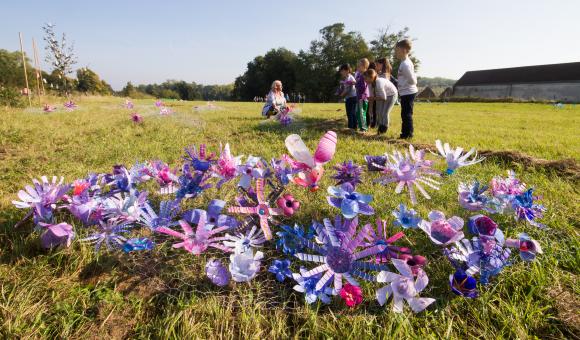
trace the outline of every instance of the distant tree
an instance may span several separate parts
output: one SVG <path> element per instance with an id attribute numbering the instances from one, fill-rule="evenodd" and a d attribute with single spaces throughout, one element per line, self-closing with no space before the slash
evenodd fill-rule
<path id="1" fill-rule="evenodd" d="M 44 41 L 47 43 L 46 48 L 47 52 L 46 61 L 50 63 L 62 78 L 63 82 L 61 90 L 64 93 L 68 93 L 70 84 L 67 81 L 67 75 L 73 72 L 72 67 L 76 62 L 76 57 L 74 53 L 74 45 L 67 42 L 65 32 L 59 42 L 54 31 L 55 25 L 48 23 L 41 28 L 45 31 Z"/>
<path id="2" fill-rule="evenodd" d="M 121 94 L 122 96 L 134 98 L 137 91 L 131 82 L 127 82 L 126 86 L 121 90 Z"/>
<path id="3" fill-rule="evenodd" d="M 112 93 L 112 89 L 111 89 L 109 84 L 100 79 L 100 77 L 93 71 L 86 67 L 77 70 L 77 79 L 78 83 L 76 87 L 78 91 L 86 93 L 91 93 L 95 94 L 108 95 Z"/>
<path id="4" fill-rule="evenodd" d="M 0 48 L 0 86 L 12 87 L 21 89 L 25 87 L 25 83 L 22 64 L 22 56 L 20 52 L 10 52 Z M 29 80 L 35 79 L 34 69 L 30 64 L 29 58 L 25 57 Z"/>
<path id="5" fill-rule="evenodd" d="M 393 75 L 396 77 L 400 63 L 395 57 L 395 46 L 397 42 L 403 39 L 409 39 L 413 40 L 408 33 L 409 29 L 408 26 L 397 32 L 390 32 L 390 26 L 379 30 L 375 39 L 370 41 L 371 48 L 370 50 L 375 60 L 376 59 L 384 57 L 389 60 L 393 68 Z M 411 52 L 410 58 L 414 65 L 416 72 L 419 68 L 421 62 Z"/>

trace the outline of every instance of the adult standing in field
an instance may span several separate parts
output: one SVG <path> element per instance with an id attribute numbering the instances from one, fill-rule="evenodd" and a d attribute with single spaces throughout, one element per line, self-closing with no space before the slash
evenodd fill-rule
<path id="1" fill-rule="evenodd" d="M 286 108 L 287 104 L 285 96 L 281 89 L 283 89 L 281 80 L 276 80 L 271 84 L 271 89 L 266 98 L 266 102 L 264 106 L 261 114 L 267 118 L 271 116 L 276 115 Z"/>
<path id="2" fill-rule="evenodd" d="M 414 66 L 409 57 L 412 45 L 410 39 L 404 39 L 396 43 L 395 50 L 396 58 L 401 61 L 398 71 L 398 76 L 397 80 L 399 93 L 401 97 L 401 108 L 402 130 L 399 138 L 406 139 L 413 137 L 413 110 L 415 97 L 418 91 L 417 84 L 417 78 L 414 70 Z"/>

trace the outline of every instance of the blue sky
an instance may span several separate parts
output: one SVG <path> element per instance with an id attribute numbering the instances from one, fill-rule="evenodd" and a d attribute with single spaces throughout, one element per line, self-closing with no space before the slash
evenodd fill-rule
<path id="1" fill-rule="evenodd" d="M 80 67 L 87 66 L 93 69 L 118 90 L 129 80 L 136 84 L 158 82 L 168 79 L 180 79 L 207 84 L 231 82 L 244 71 L 248 61 L 274 47 L 285 47 L 296 52 L 308 48 L 310 41 L 318 37 L 318 29 L 336 22 L 343 22 L 348 30 L 360 31 L 369 41 L 382 26 L 397 30 L 407 25 L 416 39 L 415 52 L 422 62 L 419 75 L 458 78 L 467 70 L 580 61 L 580 0 L 500 0 L 472 1 L 466 0 L 412 1 L 314 1 L 186 1 L 182 0 L 148 1 L 92 1 L 4 1 L 0 6 L 0 48 L 18 50 L 18 31 L 24 34 L 25 48 L 30 54 L 32 36 L 43 47 L 41 25 L 46 22 L 54 23 L 58 32 L 66 32 L 75 45 Z"/>

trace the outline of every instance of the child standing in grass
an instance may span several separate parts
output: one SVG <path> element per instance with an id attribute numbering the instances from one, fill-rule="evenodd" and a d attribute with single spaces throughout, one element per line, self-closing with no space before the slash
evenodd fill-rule
<path id="1" fill-rule="evenodd" d="M 339 71 L 343 80 L 341 82 L 340 92 L 339 95 L 345 99 L 345 107 L 347 116 L 348 128 L 351 129 L 356 130 L 356 121 L 357 93 L 355 87 L 356 81 L 354 77 L 351 73 L 351 68 L 349 64 L 344 64 L 340 66 Z"/>
<path id="2" fill-rule="evenodd" d="M 364 78 L 369 87 L 369 100 L 375 104 L 377 117 L 378 130 L 378 134 L 386 133 L 389 123 L 389 115 L 395 103 L 397 95 L 397 88 L 385 77 L 378 77 L 376 70 L 369 69 L 364 74 Z"/>
<path id="3" fill-rule="evenodd" d="M 364 58 L 359 60 L 357 67 L 357 71 L 355 75 L 356 82 L 357 100 L 357 110 L 356 116 L 358 128 L 362 131 L 367 131 L 367 123 L 366 118 L 368 107 L 368 88 L 366 83 L 364 80 L 364 73 L 368 68 L 370 64 L 368 58 Z"/>
<path id="4" fill-rule="evenodd" d="M 401 61 L 398 71 L 398 76 L 397 80 L 399 93 L 401 97 L 401 108 L 402 130 L 399 138 L 407 139 L 413 137 L 413 110 L 415 97 L 418 91 L 417 86 L 417 78 L 414 70 L 414 66 L 409 57 L 412 45 L 410 39 L 405 39 L 397 42 L 395 50 L 396 58 Z"/>

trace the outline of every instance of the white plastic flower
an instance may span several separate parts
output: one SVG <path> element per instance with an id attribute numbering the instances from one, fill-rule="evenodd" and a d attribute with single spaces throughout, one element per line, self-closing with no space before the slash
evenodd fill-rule
<path id="1" fill-rule="evenodd" d="M 240 253 L 230 254 L 230 262 L 229 269 L 233 280 L 237 282 L 247 282 L 253 279 L 256 275 L 260 268 L 261 260 L 263 257 L 263 253 L 259 251 L 254 254 L 253 250 L 249 248 L 245 251 Z"/>
<path id="2" fill-rule="evenodd" d="M 238 233 L 234 235 L 227 234 L 224 236 L 225 240 L 223 243 L 225 247 L 229 248 L 232 252 L 239 253 L 245 252 L 249 249 L 254 247 L 258 247 L 266 241 L 263 232 L 255 226 L 253 226 L 250 231 L 245 234 L 243 233 Z"/>
<path id="3" fill-rule="evenodd" d="M 452 174 L 457 169 L 461 167 L 473 165 L 478 163 L 484 160 L 484 157 L 480 158 L 477 157 L 477 153 L 475 148 L 470 149 L 467 153 L 463 153 L 463 148 L 458 147 L 452 150 L 448 143 L 443 144 L 440 140 L 436 140 L 436 147 L 439 153 L 442 157 L 446 158 L 447 166 L 447 174 Z M 473 156 L 470 160 L 470 157 L 473 153 Z"/>
<path id="4" fill-rule="evenodd" d="M 381 271 L 377 277 L 377 282 L 384 282 L 390 284 L 376 291 L 376 297 L 380 305 L 383 306 L 391 295 L 393 298 L 393 311 L 399 313 L 403 312 L 403 302 L 405 299 L 413 311 L 417 313 L 423 310 L 435 301 L 435 299 L 418 297 L 418 294 L 428 285 L 428 277 L 422 269 L 418 269 L 416 281 L 411 268 L 405 261 L 397 259 L 392 259 L 392 263 L 401 274 L 398 274 L 386 271 Z"/>

